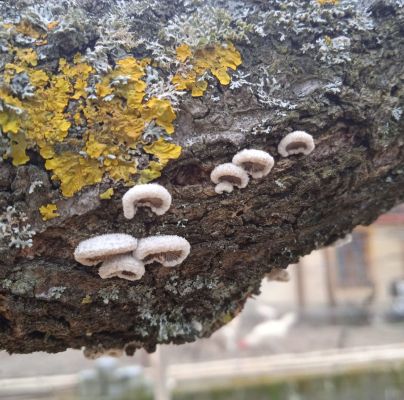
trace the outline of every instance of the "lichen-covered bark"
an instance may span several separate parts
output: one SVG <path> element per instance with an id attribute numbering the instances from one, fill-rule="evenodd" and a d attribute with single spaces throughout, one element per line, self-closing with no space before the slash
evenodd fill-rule
<path id="1" fill-rule="evenodd" d="M 30 221 L 38 232 L 33 238 L 33 246 L 22 250 L 0 247 L 0 347 L 11 352 L 57 351 L 84 346 L 95 349 L 124 348 L 129 355 L 142 346 L 151 352 L 158 343 L 182 343 L 208 336 L 240 312 L 246 299 L 257 293 L 263 276 L 273 268 L 284 268 L 312 250 L 329 244 L 347 234 L 357 225 L 370 223 L 404 198 L 404 129 L 401 115 L 403 104 L 403 14 L 398 2 L 375 2 L 370 9 L 373 28 L 352 34 L 348 61 L 318 60 L 317 50 L 297 51 L 308 41 L 313 44 L 320 34 L 294 35 L 281 41 L 276 31 L 265 36 L 253 35 L 249 44 L 240 40 L 236 45 L 243 58 L 242 71 L 249 76 L 248 83 L 232 90 L 218 86 L 208 90 L 208 94 L 200 98 L 184 97 L 177 118 L 174 139 L 183 149 L 180 159 L 169 164 L 158 181 L 172 193 L 173 203 L 169 212 L 160 218 L 141 208 L 133 221 L 124 219 L 120 199 L 126 188 L 118 184 L 114 185 L 116 194 L 111 200 L 100 200 L 98 195 L 108 187 L 104 184 L 87 188 L 58 206 L 61 217 L 44 223 L 36 212 L 50 194 L 58 191 L 39 160 L 16 168 L 7 163 L 0 165 L 0 201 L 3 205 L 24 202 Z M 172 269 L 150 265 L 141 281 L 133 282 L 116 279 L 100 280 L 96 268 L 81 266 L 74 261 L 72 254 L 78 242 L 98 233 L 126 232 L 139 238 L 160 233 L 182 235 L 192 244 L 191 254 L 181 266 Z M 220 163 L 229 162 L 234 154 L 242 148 L 262 148 L 275 156 L 276 164 L 270 175 L 230 194 L 217 195 L 209 178 L 210 171 Z M 277 154 L 277 144 L 288 131 L 307 130 L 315 138 L 316 150 L 308 156 L 295 156 L 284 159 Z M 277 77 L 272 86 L 281 85 L 279 92 L 267 88 L 268 100 L 250 87 L 259 83 L 264 71 L 267 77 Z M 257 15 L 282 1 L 251 2 Z M 38 178 L 43 184 L 42 190 L 29 194 L 27 188 Z M 164 11 L 164 7 L 152 18 L 165 19 Z"/>

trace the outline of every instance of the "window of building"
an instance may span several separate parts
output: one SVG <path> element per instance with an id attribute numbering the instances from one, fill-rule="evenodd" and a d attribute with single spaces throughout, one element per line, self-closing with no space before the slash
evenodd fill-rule
<path id="1" fill-rule="evenodd" d="M 344 287 L 369 286 L 371 285 L 371 280 L 369 274 L 369 269 L 367 249 L 368 233 L 359 231 L 357 232 L 353 232 L 353 238 L 352 242 L 348 244 L 336 249 L 336 276 L 338 285 Z"/>

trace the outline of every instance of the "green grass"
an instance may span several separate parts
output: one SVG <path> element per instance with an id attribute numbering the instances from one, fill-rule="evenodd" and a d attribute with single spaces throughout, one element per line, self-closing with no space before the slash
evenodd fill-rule
<path id="1" fill-rule="evenodd" d="M 404 400 L 404 367 L 399 369 L 392 369 L 388 371 L 384 371 L 360 373 L 353 373 L 342 375 L 326 377 L 306 379 L 301 379 L 291 382 L 286 382 L 266 385 L 262 384 L 253 386 L 243 387 L 238 386 L 232 389 L 225 389 L 215 390 L 193 393 L 174 393 L 173 400 L 326 400 Z"/>

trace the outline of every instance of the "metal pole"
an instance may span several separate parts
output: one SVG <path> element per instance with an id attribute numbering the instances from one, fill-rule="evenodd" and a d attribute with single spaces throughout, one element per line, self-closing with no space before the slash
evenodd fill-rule
<path id="1" fill-rule="evenodd" d="M 305 314 L 304 313 L 306 306 L 305 289 L 304 282 L 303 267 L 303 263 L 299 262 L 295 265 L 296 270 L 296 274 L 297 280 L 296 279 L 297 287 L 297 296 L 299 315 Z"/>
<path id="2" fill-rule="evenodd" d="M 167 385 L 166 368 L 164 360 L 163 353 L 161 346 L 157 346 L 155 353 L 151 354 L 150 358 L 153 371 L 154 379 L 154 400 L 170 400 L 170 394 Z"/>

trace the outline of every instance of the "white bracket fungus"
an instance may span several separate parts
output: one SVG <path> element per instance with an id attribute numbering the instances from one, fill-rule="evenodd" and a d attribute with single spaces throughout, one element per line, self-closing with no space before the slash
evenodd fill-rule
<path id="1" fill-rule="evenodd" d="M 141 260 L 146 264 L 157 262 L 167 267 L 172 267 L 182 263 L 190 253 L 190 244 L 186 239 L 175 235 L 161 235 L 144 238 L 139 241 L 137 248 L 134 253 L 135 258 Z"/>
<path id="2" fill-rule="evenodd" d="M 215 190 L 219 195 L 225 191 L 229 193 L 233 191 L 233 187 L 236 186 L 239 188 L 244 188 L 248 185 L 249 180 L 248 176 L 245 170 L 238 166 L 231 163 L 227 163 L 216 166 L 211 173 L 211 178 L 212 182 L 216 184 Z"/>
<path id="3" fill-rule="evenodd" d="M 116 233 L 114 234 L 107 234 L 94 237 L 83 241 L 79 243 L 74 252 L 74 257 L 76 261 L 84 265 L 89 266 L 95 265 L 115 255 L 127 253 L 136 249 L 137 243 L 137 239 L 127 234 Z"/>
<path id="4" fill-rule="evenodd" d="M 132 219 L 136 213 L 138 207 L 149 207 L 156 215 L 162 215 L 167 212 L 171 205 L 172 198 L 169 192 L 162 186 L 158 184 L 145 184 L 143 185 L 137 185 L 128 190 L 124 195 L 122 199 L 123 210 L 125 218 Z"/>
<path id="5" fill-rule="evenodd" d="M 314 150 L 315 146 L 313 138 L 311 135 L 303 131 L 294 131 L 286 136 L 282 139 L 278 146 L 278 151 L 283 157 L 287 157 L 294 154 L 300 154 L 308 155 Z"/>
<path id="6" fill-rule="evenodd" d="M 264 151 L 260 150 L 252 149 L 244 149 L 236 154 L 232 159 L 232 163 L 244 169 L 252 178 L 257 179 L 261 178 L 269 174 L 274 165 L 274 160 L 272 156 L 268 153 Z"/>
<path id="7" fill-rule="evenodd" d="M 99 269 L 99 276 L 103 279 L 113 278 L 116 277 L 128 280 L 133 281 L 141 279 L 145 272 L 144 263 L 135 258 L 131 254 L 125 254 L 114 256 L 104 261 Z"/>

